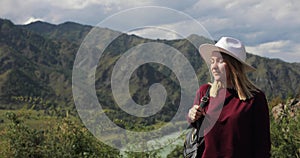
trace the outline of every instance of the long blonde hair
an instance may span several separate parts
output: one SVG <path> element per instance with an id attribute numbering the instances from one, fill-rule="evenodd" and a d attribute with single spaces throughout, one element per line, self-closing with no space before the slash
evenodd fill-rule
<path id="1" fill-rule="evenodd" d="M 229 80 L 226 82 L 231 82 L 233 86 L 233 87 L 237 92 L 240 100 L 244 100 L 249 99 L 253 97 L 253 93 L 258 91 L 258 89 L 248 78 L 246 74 L 245 67 L 238 61 L 232 57 L 226 54 L 222 53 L 221 54 L 225 63 L 227 64 L 228 68 L 229 71 L 227 72 L 229 73 L 227 78 Z M 222 83 L 219 81 L 214 81 L 211 85 L 210 96 L 215 97 L 216 97 L 220 88 L 224 88 L 224 84 L 225 84 L 225 88 L 227 83 Z"/>

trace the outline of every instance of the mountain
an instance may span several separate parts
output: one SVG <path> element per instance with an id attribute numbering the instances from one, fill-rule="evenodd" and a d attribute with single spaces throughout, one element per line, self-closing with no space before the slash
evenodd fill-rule
<path id="1" fill-rule="evenodd" d="M 46 22 L 36 21 L 38 22 L 34 22 L 27 25 L 19 26 L 21 27 L 43 36 L 44 38 L 48 38 L 54 40 L 61 41 L 65 41 L 76 42 L 74 43 L 80 44 L 83 39 L 86 35 L 92 28 L 92 26 L 78 24 L 78 23 L 71 22 L 67 22 L 57 25 L 50 24 Z"/>
<path id="2" fill-rule="evenodd" d="M 74 108 L 74 104 L 72 94 L 72 71 L 75 57 L 81 43 L 93 27 L 70 22 L 57 25 L 51 24 L 44 22 L 36 22 L 26 25 L 15 25 L 10 20 L 0 19 L 0 108 L 5 109 L 10 109 L 19 108 L 24 105 L 14 98 L 21 96 L 26 97 L 38 97 L 48 101 L 57 106 Z M 107 48 L 98 64 L 96 75 L 96 89 L 99 101 L 103 104 L 105 109 L 120 110 L 115 104 L 112 94 L 110 82 L 112 73 L 114 66 L 123 54 L 131 48 L 139 45 L 143 43 L 154 42 L 165 44 L 170 46 L 182 52 L 192 65 L 196 72 L 200 83 L 206 83 L 210 78 L 207 67 L 199 55 L 197 49 L 200 44 L 212 41 L 197 35 L 191 35 L 187 39 L 167 40 L 155 40 L 147 39 L 133 35 L 121 34 Z M 300 88 L 300 63 L 288 63 L 278 59 L 270 59 L 248 53 L 248 62 L 258 69 L 257 71 L 249 74 L 250 79 L 264 91 L 269 99 L 276 97 L 286 98 L 295 94 Z M 180 100 L 180 85 L 173 71 L 161 64 L 149 63 L 138 68 L 132 75 L 130 79 L 130 92 L 134 101 L 140 104 L 145 104 L 150 101 L 148 90 L 153 83 L 162 83 L 168 93 L 166 104 L 157 117 L 164 120 L 170 119 L 174 112 L 170 112 Z M 118 32 L 105 28 L 98 28 L 103 32 L 101 39 L 108 39 L 113 34 Z M 111 117 L 117 113 L 119 112 L 112 112 Z M 147 121 L 142 119 L 138 121 Z M 121 115 L 126 115 L 125 112 Z"/>

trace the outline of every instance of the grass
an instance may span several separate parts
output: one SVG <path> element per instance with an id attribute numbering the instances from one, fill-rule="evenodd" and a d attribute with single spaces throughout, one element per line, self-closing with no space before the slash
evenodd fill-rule
<path id="1" fill-rule="evenodd" d="M 16 114 L 17 116 L 21 116 L 22 120 L 28 126 L 35 129 L 43 129 L 50 126 L 55 124 L 58 118 L 44 115 L 44 111 L 28 110 L 0 110 L 0 131 L 2 131 L 11 123 L 9 119 L 8 119 L 6 115 L 8 112 L 12 112 Z"/>

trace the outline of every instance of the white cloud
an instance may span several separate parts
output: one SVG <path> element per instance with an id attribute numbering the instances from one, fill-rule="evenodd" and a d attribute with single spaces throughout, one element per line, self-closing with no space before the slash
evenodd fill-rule
<path id="1" fill-rule="evenodd" d="M 25 21 L 31 17 L 38 17 L 47 20 L 47 22 L 54 23 L 69 21 L 75 21 L 87 23 L 90 21 L 90 25 L 95 25 L 95 19 L 98 19 L 98 22 L 111 15 L 120 11 L 131 8 L 143 6 L 155 6 L 170 7 L 176 9 L 183 10 L 187 7 L 192 6 L 197 0 L 186 0 L 183 4 L 181 0 L 168 0 L 164 1 L 156 0 L 145 0 L 141 1 L 131 0 L 124 1 L 118 0 L 60 0 L 29 0 L 25 1 L 19 0 L 0 0 L 0 16 L 8 18 L 19 24 Z"/>
<path id="2" fill-rule="evenodd" d="M 200 20 L 203 25 L 208 29 L 213 31 L 214 32 L 220 31 L 224 29 L 225 28 L 231 28 L 233 24 L 233 23 L 230 19 L 226 18 L 217 18 L 211 17 L 213 18 L 209 18 L 201 20 Z"/>
<path id="3" fill-rule="evenodd" d="M 98 6 L 102 6 L 104 9 L 109 8 L 106 10 L 118 10 L 130 7 L 134 7 L 144 5 L 149 5 L 153 4 L 152 1 L 153 0 L 146 0 L 142 1 L 130 0 L 123 1 L 119 0 L 63 0 L 65 1 L 57 0 L 47 0 L 49 4 L 50 4 L 53 6 L 64 9 L 83 9 L 93 5 Z"/>
<path id="4" fill-rule="evenodd" d="M 265 57 L 273 58 L 277 58 L 281 59 L 285 61 L 292 62 L 300 62 L 300 44 L 287 40 L 279 40 L 281 41 L 276 41 L 264 43 L 253 46 L 246 47 L 247 51 L 250 53 Z"/>
<path id="5" fill-rule="evenodd" d="M 52 9 L 50 4 L 49 6 L 49 4 L 42 1 L 32 0 L 25 1 L 17 0 L 4 0 L 0 1 L 0 17 L 2 18 L 6 18 L 11 20 L 15 23 L 18 24 L 22 24 L 26 22 L 31 18 L 39 19 L 43 19 L 47 20 L 47 16 L 48 12 Z"/>
<path id="6" fill-rule="evenodd" d="M 199 23 L 194 19 L 188 19 L 184 21 L 174 22 L 176 23 L 167 24 L 156 26 L 141 28 L 137 30 L 130 31 L 129 34 L 136 34 L 136 35 L 148 38 L 155 39 L 178 39 L 185 38 L 192 34 L 198 34 L 198 35 L 206 37 L 211 38 L 211 36 L 205 28 Z M 177 17 L 182 16 L 184 15 L 178 13 Z"/>
<path id="7" fill-rule="evenodd" d="M 153 39 L 174 39 L 183 38 L 175 32 L 171 31 L 172 30 L 167 30 L 161 27 L 144 27 L 146 28 L 136 29 L 138 30 L 133 30 L 127 33 L 130 34 L 134 34 L 141 37 Z"/>
<path id="8" fill-rule="evenodd" d="M 275 41 L 273 42 L 263 43 L 258 45 L 254 47 L 248 47 L 251 52 L 256 53 L 262 55 L 266 54 L 267 53 L 271 53 L 275 54 L 280 52 L 280 48 L 281 49 L 286 46 L 289 45 L 290 47 L 291 43 L 290 41 Z"/>
<path id="9" fill-rule="evenodd" d="M 30 17 L 29 19 L 22 23 L 26 25 L 27 24 L 29 24 L 33 22 L 40 21 L 44 21 L 44 20 L 40 18 Z"/>
<path id="10" fill-rule="evenodd" d="M 82 9 L 88 6 L 88 5 L 92 5 L 93 4 L 93 0 L 63 0 L 65 1 L 57 0 L 49 0 L 48 2 L 51 6 L 63 9 Z"/>
<path id="11" fill-rule="evenodd" d="M 189 12 L 191 14 L 196 14 L 196 16 L 200 21 L 211 22 L 207 25 L 209 30 L 213 32 L 221 30 L 227 30 L 231 28 L 232 30 L 241 31 L 245 32 L 254 30 L 257 31 L 261 29 L 265 31 L 276 29 L 278 30 L 296 28 L 295 25 L 299 28 L 300 21 L 297 17 L 300 11 L 299 12 L 300 1 L 290 2 L 292 1 L 279 0 L 249 1 L 251 0 L 243 1 L 237 1 L 233 2 L 224 0 L 225 1 L 217 1 L 209 2 L 201 1 L 196 5 L 194 6 L 193 11 Z M 223 26 L 222 24 L 214 23 L 226 19 L 231 22 L 230 28 L 228 25 Z M 235 29 L 239 26 L 238 30 Z M 214 25 L 214 27 L 210 27 Z M 246 30 L 239 30 L 244 29 Z"/>

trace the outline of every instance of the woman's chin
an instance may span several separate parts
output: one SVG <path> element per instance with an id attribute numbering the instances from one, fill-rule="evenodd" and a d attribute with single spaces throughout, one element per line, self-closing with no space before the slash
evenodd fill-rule
<path id="1" fill-rule="evenodd" d="M 218 76 L 214 76 L 214 80 L 217 81 L 221 81 L 221 78 Z"/>
<path id="2" fill-rule="evenodd" d="M 220 77 L 216 77 L 215 76 L 214 81 L 223 82 L 225 82 L 223 81 L 225 80 Z"/>

